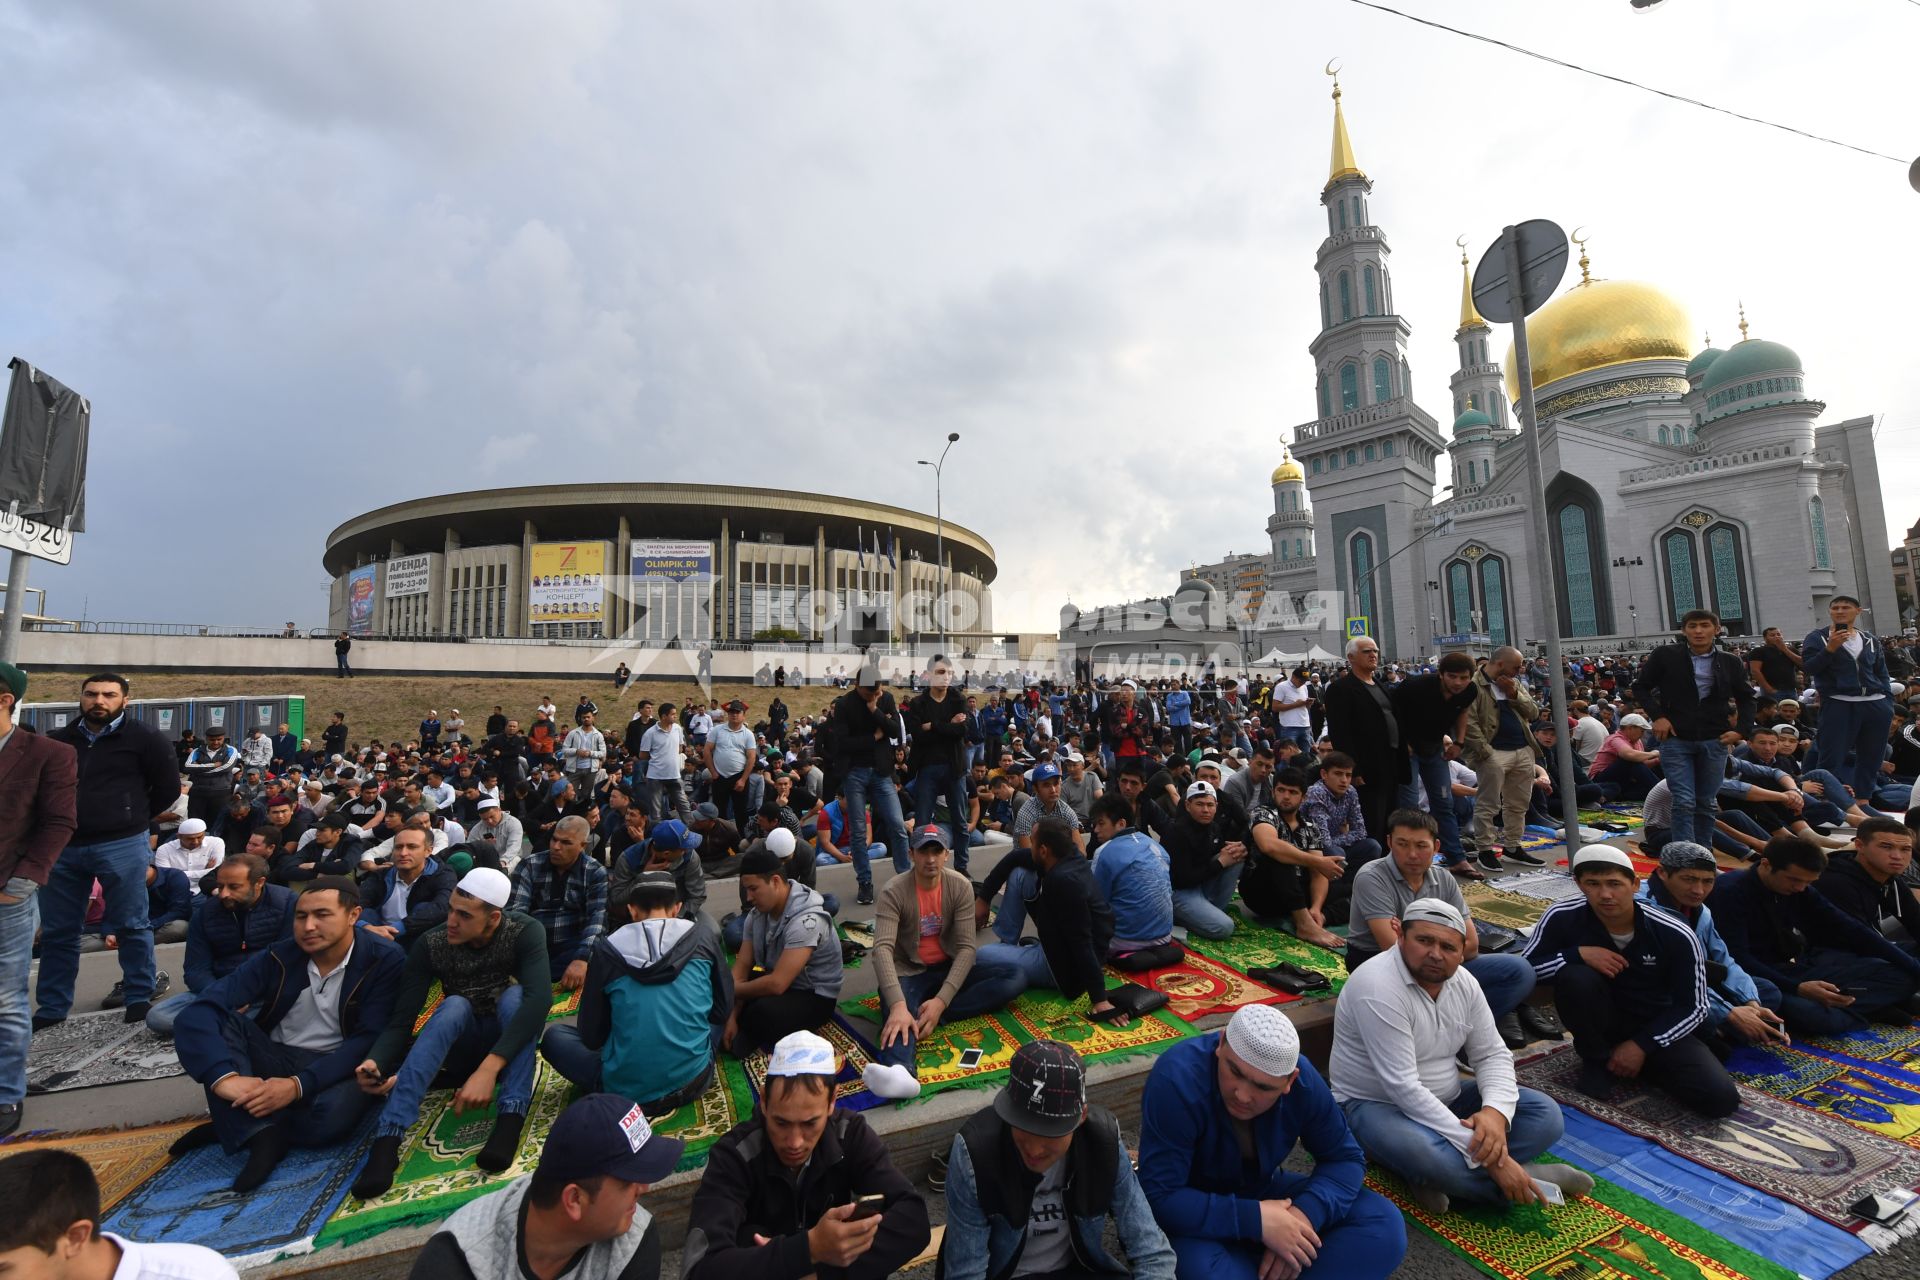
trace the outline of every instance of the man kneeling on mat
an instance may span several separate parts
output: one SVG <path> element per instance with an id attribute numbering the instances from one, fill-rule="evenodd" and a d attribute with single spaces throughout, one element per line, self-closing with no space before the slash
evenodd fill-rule
<path id="1" fill-rule="evenodd" d="M 1395 922 L 1396 944 L 1354 969 L 1337 1003 L 1330 1071 L 1333 1093 L 1368 1158 L 1405 1177 L 1416 1202 L 1433 1214 L 1447 1213 L 1451 1201 L 1526 1205 L 1544 1202 L 1535 1182 L 1554 1182 L 1574 1197 L 1591 1191 L 1593 1178 L 1569 1165 L 1531 1162 L 1562 1136 L 1564 1121 L 1558 1104 L 1538 1091 L 1521 1088 L 1487 1000 L 1472 972 L 1463 972 L 1468 925 L 1454 905 L 1428 896 L 1409 902 Z M 1455 1056 L 1463 1052 L 1474 1079 L 1462 1081 Z"/>

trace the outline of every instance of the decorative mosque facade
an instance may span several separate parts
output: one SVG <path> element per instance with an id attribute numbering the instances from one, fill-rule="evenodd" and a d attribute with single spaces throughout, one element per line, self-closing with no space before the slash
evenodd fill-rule
<path id="1" fill-rule="evenodd" d="M 1777 625 L 1793 639 L 1825 621 L 1828 598 L 1850 593 L 1869 608 L 1868 627 L 1897 633 L 1899 622 L 1870 416 L 1820 424 L 1826 405 L 1812 395 L 1799 356 L 1781 343 L 1750 337 L 1742 310 L 1739 343 L 1694 351 L 1687 312 L 1652 285 L 1596 278 L 1582 246 L 1579 281 L 1527 320 L 1546 494 L 1547 546 L 1536 545 L 1516 377 L 1491 359 L 1492 328 L 1474 309 L 1463 253 L 1462 297 L 1446 426 L 1415 402 L 1407 347 L 1411 326 L 1395 309 L 1388 243 L 1370 208 L 1373 184 L 1355 160 L 1335 80 L 1331 169 L 1321 196 L 1328 232 L 1316 255 L 1321 328 L 1311 344 L 1318 414 L 1296 427 L 1272 478 L 1268 604 L 1303 607 L 1312 593 L 1332 593 L 1393 659 L 1431 652 L 1447 637 L 1475 636 L 1475 644 L 1530 644 L 1546 637 L 1535 575 L 1551 571 L 1557 587 L 1559 633 L 1575 652 L 1596 652 L 1671 635 L 1688 609 L 1712 607 L 1737 637 Z M 1451 460 L 1451 491 L 1435 493 L 1440 454 Z M 1290 651 L 1283 635 L 1262 643 Z"/>

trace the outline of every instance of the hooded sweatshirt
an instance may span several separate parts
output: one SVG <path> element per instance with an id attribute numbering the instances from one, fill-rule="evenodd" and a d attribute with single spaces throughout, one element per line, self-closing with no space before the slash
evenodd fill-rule
<path id="1" fill-rule="evenodd" d="M 420 1251 L 411 1275 L 453 1280 L 522 1280 L 524 1245 L 521 1238 L 526 1208 L 526 1195 L 532 1176 L 528 1175 L 459 1208 Z M 648 1209 L 636 1205 L 631 1226 L 623 1235 L 596 1242 L 580 1252 L 564 1274 L 568 1280 L 625 1280 L 658 1274 L 660 1248 L 658 1236 Z"/>
<path id="2" fill-rule="evenodd" d="M 706 1071 L 713 1055 L 712 1030 L 724 1024 L 732 1003 L 732 980 L 717 931 L 706 919 L 648 919 L 627 924 L 594 943 L 577 1021 L 583 1046 L 602 1053 L 602 1089 L 639 1102 L 660 1099 L 688 1084 Z"/>

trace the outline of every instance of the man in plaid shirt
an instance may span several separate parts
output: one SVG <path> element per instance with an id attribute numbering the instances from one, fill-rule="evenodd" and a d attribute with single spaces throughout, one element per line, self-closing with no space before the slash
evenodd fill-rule
<path id="1" fill-rule="evenodd" d="M 1308 789 L 1303 807 L 1306 818 L 1317 827 L 1323 839 L 1325 854 L 1346 861 L 1341 878 L 1328 884 L 1320 924 L 1345 924 L 1353 877 L 1360 868 L 1383 854 L 1383 845 L 1367 831 L 1358 795 L 1353 785 L 1355 761 L 1344 753 L 1332 750 L 1322 757 L 1319 780 Z"/>
<path id="2" fill-rule="evenodd" d="M 609 872 L 596 860 L 585 856 L 591 828 L 586 819 L 575 815 L 562 818 L 553 829 L 548 849 L 522 859 L 512 873 L 512 895 L 507 909 L 524 912 L 539 921 L 545 929 L 550 968 L 566 991 L 578 990 L 585 981 L 590 953 L 595 941 L 603 935 L 608 904 Z"/>
<path id="3" fill-rule="evenodd" d="M 1309 783 L 1303 770 L 1288 768 L 1275 771 L 1266 797 L 1254 807 L 1249 818 L 1251 855 L 1240 883 L 1241 898 L 1248 911 L 1263 920 L 1289 920 L 1298 938 L 1333 950 L 1345 947 L 1345 940 L 1325 929 L 1325 903 L 1330 885 L 1344 877 L 1345 866 L 1339 846 L 1330 848 L 1322 827 L 1304 810 Z M 1350 788 L 1344 798 L 1358 804 Z"/>

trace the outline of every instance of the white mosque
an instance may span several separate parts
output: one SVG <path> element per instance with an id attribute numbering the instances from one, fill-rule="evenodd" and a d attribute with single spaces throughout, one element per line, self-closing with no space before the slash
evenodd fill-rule
<path id="1" fill-rule="evenodd" d="M 1811 395 L 1799 356 L 1781 343 L 1751 337 L 1742 312 L 1739 343 L 1695 351 L 1686 311 L 1652 285 L 1594 277 L 1583 246 L 1579 281 L 1528 319 L 1546 488 L 1547 546 L 1535 544 L 1515 378 L 1490 359 L 1491 326 L 1474 309 L 1464 270 L 1449 432 L 1413 399 L 1407 320 L 1396 313 L 1386 237 L 1371 215 L 1372 182 L 1356 162 L 1335 81 L 1331 168 L 1321 196 L 1328 232 L 1317 253 L 1321 329 L 1312 343 L 1318 416 L 1296 427 L 1272 478 L 1268 595 L 1300 602 L 1311 592 L 1336 593 L 1392 658 L 1431 652 L 1450 636 L 1485 636 L 1481 643 L 1527 643 L 1545 637 L 1534 574 L 1555 574 L 1559 634 L 1587 653 L 1670 634 L 1688 609 L 1713 607 L 1735 636 L 1777 625 L 1794 638 L 1824 621 L 1826 600 L 1841 592 L 1861 599 L 1876 630 L 1899 628 L 1871 416 L 1821 424 L 1826 405 Z M 1436 495 L 1436 462 L 1450 454 L 1452 490 Z"/>

